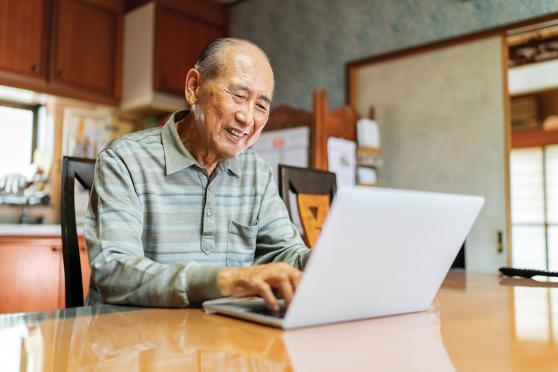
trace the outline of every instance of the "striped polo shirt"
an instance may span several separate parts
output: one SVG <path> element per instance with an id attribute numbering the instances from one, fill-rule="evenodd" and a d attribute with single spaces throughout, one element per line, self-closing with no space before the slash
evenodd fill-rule
<path id="1" fill-rule="evenodd" d="M 296 228 L 291 222 L 284 204 L 278 193 L 269 165 L 250 149 L 233 158 L 221 161 L 210 176 L 182 144 L 175 125 L 189 112 L 181 111 L 173 114 L 163 127 L 138 132 L 113 139 L 98 156 L 95 173 L 95 179 L 84 224 L 84 228 L 92 274 L 88 304 L 105 303 L 169 307 L 183 307 L 221 296 L 217 286 L 217 274 L 224 267 L 239 267 L 281 261 L 302 269 L 310 252 L 303 242 Z"/>

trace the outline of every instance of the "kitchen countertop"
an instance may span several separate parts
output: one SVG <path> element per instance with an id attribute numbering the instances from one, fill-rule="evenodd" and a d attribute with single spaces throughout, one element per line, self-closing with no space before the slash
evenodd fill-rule
<path id="1" fill-rule="evenodd" d="M 56 224 L 39 224 L 35 225 L 31 224 L 0 224 L 0 236 L 29 236 L 52 237 L 61 237 L 61 230 L 60 225 Z M 81 235 L 82 233 L 82 228 L 78 226 L 78 234 Z"/>

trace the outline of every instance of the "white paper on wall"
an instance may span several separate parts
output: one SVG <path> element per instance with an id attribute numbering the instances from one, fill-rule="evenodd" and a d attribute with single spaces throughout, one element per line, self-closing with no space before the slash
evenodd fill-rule
<path id="1" fill-rule="evenodd" d="M 336 173 L 338 187 L 354 185 L 356 180 L 356 144 L 355 142 L 339 138 L 330 137 L 327 144 L 328 158 L 328 168 L 330 172 Z"/>
<path id="2" fill-rule="evenodd" d="M 359 146 L 366 147 L 372 147 L 379 148 L 380 144 L 379 123 L 374 120 L 367 118 L 362 118 L 357 121 L 357 138 Z"/>
<path id="3" fill-rule="evenodd" d="M 277 174 L 278 170 L 278 165 L 281 164 L 302 167 L 308 167 L 309 147 L 309 127 L 298 127 L 288 129 L 265 132 L 261 134 L 259 139 L 252 145 L 252 149 L 271 165 L 275 182 L 278 180 Z"/>

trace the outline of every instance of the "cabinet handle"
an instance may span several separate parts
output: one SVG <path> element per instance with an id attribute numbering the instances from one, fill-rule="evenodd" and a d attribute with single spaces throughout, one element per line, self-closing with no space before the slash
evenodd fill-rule
<path id="1" fill-rule="evenodd" d="M 57 71 L 57 75 L 59 78 L 63 78 L 64 76 L 64 72 L 63 70 L 59 70 Z"/>
<path id="2" fill-rule="evenodd" d="M 31 67 L 32 71 L 37 74 L 39 74 L 41 69 L 40 70 L 40 65 L 36 64 L 33 64 Z"/>
<path id="3" fill-rule="evenodd" d="M 52 252 L 56 252 L 60 251 L 60 247 L 56 246 L 51 246 L 51 250 Z"/>

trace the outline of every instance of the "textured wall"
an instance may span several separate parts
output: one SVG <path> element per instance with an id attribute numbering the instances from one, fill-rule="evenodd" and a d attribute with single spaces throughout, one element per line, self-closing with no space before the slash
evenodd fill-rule
<path id="1" fill-rule="evenodd" d="M 249 0 L 232 7 L 232 35 L 255 41 L 266 50 L 271 58 L 276 77 L 275 104 L 286 103 L 307 109 L 311 108 L 311 92 L 316 89 L 327 89 L 331 108 L 344 104 L 344 64 L 348 61 L 448 38 L 552 13 L 558 12 L 558 0 L 310 0 Z"/>
<path id="2" fill-rule="evenodd" d="M 469 271 L 493 271 L 506 264 L 506 254 L 497 254 L 497 231 L 506 232 L 506 197 L 505 148 L 501 39 L 496 37 L 438 49 L 363 67 L 357 74 L 357 110 L 365 113 L 372 104 L 375 108 L 381 127 L 384 166 L 380 173 L 380 184 L 389 187 L 481 195 L 485 197 L 486 203 L 467 240 L 466 252 L 466 264 Z M 378 86 L 383 86 L 382 91 L 374 88 Z M 475 54 L 475 59 L 467 57 Z"/>

